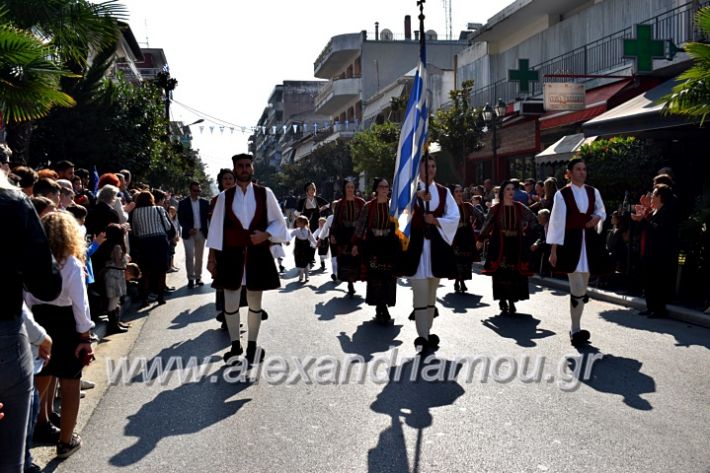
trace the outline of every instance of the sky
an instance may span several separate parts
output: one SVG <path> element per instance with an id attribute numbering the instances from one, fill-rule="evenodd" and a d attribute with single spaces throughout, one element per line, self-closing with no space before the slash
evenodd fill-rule
<path id="1" fill-rule="evenodd" d="M 306 0 L 301 2 L 264 0 L 250 2 L 230 0 L 120 0 L 128 9 L 131 29 L 142 47 L 163 48 L 170 67 L 171 75 L 178 80 L 171 111 L 172 119 L 189 123 L 204 117 L 205 122 L 191 127 L 193 136 L 193 148 L 198 149 L 210 175 L 215 176 L 220 167 L 229 166 L 232 154 L 247 152 L 248 131 L 243 133 L 238 127 L 253 127 L 259 119 L 275 86 L 286 80 L 313 80 L 313 64 L 332 36 L 363 31 L 374 32 L 377 21 L 380 29 L 389 28 L 395 35 L 404 33 L 404 15 L 411 14 L 413 30 L 418 28 L 418 8 L 415 0 Z M 469 22 L 484 23 L 513 0 L 451 0 L 452 34 L 456 38 Z M 446 37 L 444 0 L 430 0 L 425 3 L 425 29 L 435 29 L 441 38 Z M 236 127 L 233 133 L 227 128 L 220 132 L 220 120 Z M 207 115 L 215 118 L 211 123 Z"/>

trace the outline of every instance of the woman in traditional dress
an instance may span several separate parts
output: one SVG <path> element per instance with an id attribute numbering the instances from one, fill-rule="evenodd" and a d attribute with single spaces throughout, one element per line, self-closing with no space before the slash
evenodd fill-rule
<path id="1" fill-rule="evenodd" d="M 367 287 L 366 294 L 366 304 L 376 306 L 375 320 L 386 325 L 392 321 L 387 306 L 394 306 L 396 302 L 396 283 L 395 266 L 401 251 L 401 246 L 398 238 L 395 233 L 395 225 L 389 215 L 389 199 L 388 195 L 390 187 L 386 179 L 377 177 L 372 185 L 375 198 L 366 203 L 359 216 L 353 240 L 352 255 L 356 256 L 361 253 L 365 263 Z"/>
<path id="2" fill-rule="evenodd" d="M 352 241 L 355 230 L 355 225 L 365 202 L 362 198 L 355 196 L 355 183 L 346 179 L 343 183 L 344 197 L 333 203 L 334 215 L 330 230 L 330 236 L 331 244 L 334 245 L 338 263 L 338 280 L 348 281 L 348 295 L 352 298 L 355 292 L 353 283 L 360 278 L 360 257 L 352 255 Z"/>
<path id="3" fill-rule="evenodd" d="M 484 217 L 482 213 L 474 207 L 471 203 L 464 201 L 462 186 L 456 184 L 453 188 L 452 193 L 458 207 L 460 218 L 457 231 L 452 246 L 456 260 L 457 275 L 454 285 L 455 292 L 467 292 L 467 287 L 464 280 L 472 280 L 472 266 L 474 261 L 478 261 L 479 257 L 479 253 L 476 247 L 474 232 L 474 225 L 477 220 L 483 221 Z"/>
<path id="4" fill-rule="evenodd" d="M 483 247 L 484 241 L 489 240 L 487 255 L 483 273 L 493 277 L 493 294 L 494 300 L 500 300 L 499 305 L 502 313 L 516 313 L 515 302 L 529 299 L 528 278 L 531 274 L 529 267 L 529 251 L 534 235 L 532 230 L 535 223 L 535 216 L 524 204 L 514 201 L 514 185 L 507 180 L 501 184 L 498 198 L 499 202 L 490 209 L 476 245 L 479 250 Z"/>
<path id="5" fill-rule="evenodd" d="M 331 207 L 328 201 L 321 197 L 316 195 L 317 190 L 314 182 L 310 182 L 305 187 L 306 196 L 298 202 L 296 209 L 297 215 L 302 215 L 308 218 L 309 222 L 309 227 L 312 233 L 319 227 L 319 218 L 322 216 L 327 216 L 328 209 Z"/>

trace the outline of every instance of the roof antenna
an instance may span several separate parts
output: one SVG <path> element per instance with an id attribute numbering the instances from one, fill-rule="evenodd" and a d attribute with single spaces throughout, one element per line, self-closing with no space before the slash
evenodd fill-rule
<path id="1" fill-rule="evenodd" d="M 147 18 L 148 17 L 144 18 L 145 31 L 146 35 L 146 47 L 148 48 L 150 47 L 148 33 L 148 25 Z"/>

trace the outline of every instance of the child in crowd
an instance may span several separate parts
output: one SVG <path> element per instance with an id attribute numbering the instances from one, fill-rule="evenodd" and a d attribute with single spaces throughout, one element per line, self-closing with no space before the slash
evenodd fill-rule
<path id="1" fill-rule="evenodd" d="M 57 457 L 61 459 L 68 457 L 81 447 L 81 437 L 74 432 L 80 401 L 80 383 L 83 367 L 94 358 L 90 331 L 94 326 L 90 316 L 84 269 L 86 254 L 86 246 L 75 219 L 68 212 L 54 212 L 41 218 L 53 255 L 61 269 L 62 291 L 55 300 L 46 303 L 25 292 L 25 301 L 32 311 L 37 322 L 44 327 L 53 341 L 49 362 L 36 377 L 36 385 L 40 395 L 40 413 L 35 431 L 56 442 Z M 54 387 L 57 377 L 60 381 L 61 403 L 61 414 L 58 439 L 56 426 L 51 423 L 49 415 L 52 410 Z"/>
<path id="2" fill-rule="evenodd" d="M 107 328 L 107 334 L 125 333 L 130 326 L 121 322 L 121 300 L 127 293 L 125 272 L 129 259 L 125 242 L 126 238 L 126 230 L 123 225 L 115 224 L 109 224 L 106 229 L 106 239 L 94 255 L 93 259 L 96 264 L 96 277 L 103 290 L 109 322 Z"/>
<path id="3" fill-rule="evenodd" d="M 296 266 L 299 272 L 299 282 L 304 282 L 305 275 L 305 283 L 309 281 L 308 267 L 310 263 L 311 253 L 310 248 L 315 248 L 317 243 L 310 230 L 308 217 L 302 216 L 298 216 L 295 221 L 296 228 L 291 231 L 291 235 L 295 240 L 294 255 Z"/>
<path id="4" fill-rule="evenodd" d="M 169 268 L 167 272 L 171 273 L 179 270 L 179 268 L 174 265 L 174 261 L 175 249 L 179 241 L 181 233 L 181 227 L 178 220 L 177 215 L 177 210 L 175 206 L 169 206 L 168 211 L 169 218 L 172 225 L 175 231 L 175 236 L 170 243 L 170 261 Z"/>
<path id="5" fill-rule="evenodd" d="M 326 226 L 327 218 L 323 217 L 319 217 L 319 227 L 313 234 L 313 235 L 317 242 L 318 254 L 320 258 L 321 268 L 322 271 L 325 271 L 325 261 L 327 257 L 329 249 L 329 228 Z"/>

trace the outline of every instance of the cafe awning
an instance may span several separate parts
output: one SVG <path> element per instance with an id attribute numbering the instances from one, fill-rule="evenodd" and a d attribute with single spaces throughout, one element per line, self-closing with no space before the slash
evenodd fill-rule
<path id="1" fill-rule="evenodd" d="M 668 115 L 663 112 L 663 104 L 657 101 L 672 92 L 672 88 L 678 83 L 676 79 L 671 79 L 620 105 L 590 120 L 583 124 L 583 131 L 586 136 L 605 136 L 623 134 L 631 134 L 660 129 L 682 126 L 697 123 L 699 119 L 675 115 Z"/>
<path id="2" fill-rule="evenodd" d="M 565 136 L 552 145 L 547 148 L 535 156 L 535 164 L 545 164 L 563 161 L 567 161 L 574 156 L 581 146 L 590 143 L 596 139 L 596 137 L 589 137 L 585 138 L 584 134 L 575 134 L 571 135 Z"/>

